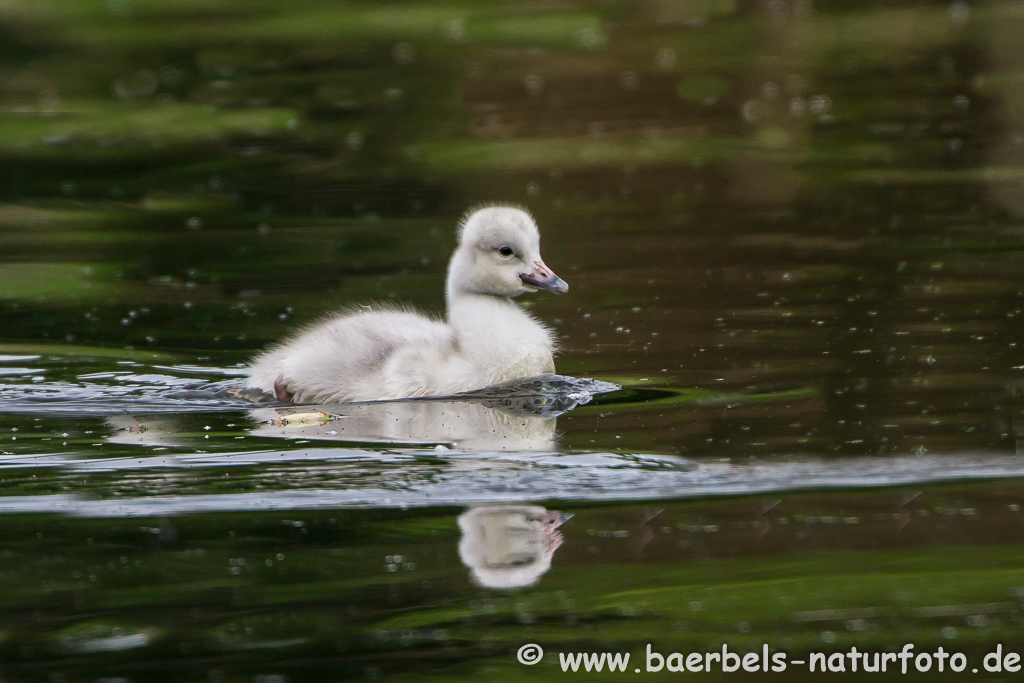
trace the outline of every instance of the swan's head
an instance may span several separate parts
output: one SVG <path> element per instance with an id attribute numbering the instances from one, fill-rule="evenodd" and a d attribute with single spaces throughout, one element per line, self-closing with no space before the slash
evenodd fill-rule
<path id="1" fill-rule="evenodd" d="M 448 276 L 448 293 L 471 293 L 510 297 L 537 290 L 561 293 L 568 291 L 568 285 L 545 265 L 541 257 L 539 232 L 533 218 L 524 211 L 514 207 L 496 206 L 477 210 L 463 221 L 459 234 L 459 245 L 451 261 Z"/>

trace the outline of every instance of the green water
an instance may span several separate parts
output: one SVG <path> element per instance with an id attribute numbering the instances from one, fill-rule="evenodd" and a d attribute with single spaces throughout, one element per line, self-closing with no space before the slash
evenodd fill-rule
<path id="1" fill-rule="evenodd" d="M 966 673 L 920 673 L 921 680 L 985 679 L 981 659 L 997 645 L 1019 652 L 1024 604 L 1023 462 L 1018 462 L 1024 349 L 1024 13 L 1017 3 L 670 0 L 565 4 L 188 0 L 14 0 L 0 5 L 0 679 L 7 681 L 223 681 L 632 679 L 649 643 L 655 652 L 759 651 L 763 644 L 794 659 L 858 649 L 964 652 Z M 257 351 L 329 311 L 364 301 L 398 301 L 441 313 L 445 270 L 460 215 L 481 202 L 517 202 L 536 216 L 546 262 L 572 286 L 566 297 L 532 295 L 525 303 L 560 336 L 559 374 L 618 383 L 616 393 L 544 393 L 374 407 L 254 408 L 222 394 Z M 629 673 L 562 673 L 557 652 L 631 652 Z M 707 680 L 833 678 L 794 665 L 784 673 L 641 673 Z M 525 667 L 515 654 L 527 642 L 544 646 L 543 662 Z"/>

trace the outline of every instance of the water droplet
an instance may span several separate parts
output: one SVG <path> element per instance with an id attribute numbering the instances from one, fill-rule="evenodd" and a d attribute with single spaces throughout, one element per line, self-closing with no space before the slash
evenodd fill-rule
<path id="1" fill-rule="evenodd" d="M 393 112 L 398 111 L 401 107 L 404 96 L 404 91 L 400 88 L 392 87 L 385 90 L 384 96 L 388 110 Z"/>
<path id="2" fill-rule="evenodd" d="M 971 9 L 968 3 L 963 0 L 958 0 L 955 2 L 951 3 L 949 10 L 951 20 L 955 25 L 960 26 L 964 25 L 970 18 Z"/>
<path id="3" fill-rule="evenodd" d="M 397 64 L 404 66 L 411 64 L 415 59 L 415 50 L 411 44 L 406 42 L 397 44 L 393 49 L 392 54 L 394 59 Z"/>
<path id="4" fill-rule="evenodd" d="M 814 114 L 819 115 L 827 113 L 830 108 L 832 103 L 830 98 L 826 95 L 821 94 L 811 97 L 809 105 L 810 111 Z"/>
<path id="5" fill-rule="evenodd" d="M 454 42 L 463 42 L 467 37 L 464 21 L 460 19 L 455 19 L 447 22 L 444 26 L 444 33 L 448 39 Z"/>
<path id="6" fill-rule="evenodd" d="M 600 29 L 595 27 L 590 27 L 579 30 L 576 36 L 576 42 L 585 49 L 596 49 L 604 45 L 607 41 L 607 39 Z"/>
<path id="7" fill-rule="evenodd" d="M 869 625 L 866 619 L 850 619 L 845 622 L 845 627 L 850 631 L 867 631 Z"/>
<path id="8" fill-rule="evenodd" d="M 763 117 L 764 106 L 762 102 L 755 100 L 747 100 L 741 107 L 741 114 L 743 119 L 748 123 L 753 124 L 758 122 Z"/>
<path id="9" fill-rule="evenodd" d="M 538 75 L 529 75 L 524 78 L 524 85 L 528 93 L 532 96 L 536 97 L 542 92 L 543 86 L 543 81 Z"/>
<path id="10" fill-rule="evenodd" d="M 39 108 L 45 113 L 51 113 L 59 108 L 61 101 L 59 96 L 54 90 L 45 90 L 40 93 L 38 97 Z"/>
<path id="11" fill-rule="evenodd" d="M 656 62 L 659 67 L 660 68 L 667 71 L 675 68 L 677 61 L 677 57 L 675 51 L 668 47 L 662 47 L 657 51 L 656 58 Z"/>
<path id="12" fill-rule="evenodd" d="M 141 70 L 134 73 L 115 80 L 113 88 L 115 94 L 121 101 L 127 101 L 150 97 L 156 92 L 159 84 L 156 74 L 148 70 Z"/>

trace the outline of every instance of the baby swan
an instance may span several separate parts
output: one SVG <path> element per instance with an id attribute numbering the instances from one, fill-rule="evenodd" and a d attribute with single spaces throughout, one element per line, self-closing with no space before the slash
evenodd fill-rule
<path id="1" fill-rule="evenodd" d="M 552 332 L 511 300 L 521 294 L 541 290 L 564 294 L 569 288 L 541 260 L 538 228 L 530 215 L 516 207 L 495 206 L 477 210 L 461 222 L 457 247 L 449 264 L 446 287 L 447 323 L 398 308 L 344 313 L 309 328 L 257 357 L 250 366 L 246 386 L 274 394 L 280 402 L 324 403 L 448 395 L 481 388 L 508 380 L 554 372 Z"/>

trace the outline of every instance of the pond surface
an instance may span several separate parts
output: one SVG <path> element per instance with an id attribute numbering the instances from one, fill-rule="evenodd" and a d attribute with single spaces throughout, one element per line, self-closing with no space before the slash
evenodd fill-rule
<path id="1" fill-rule="evenodd" d="M 794 661 L 858 649 L 964 652 L 968 670 L 919 673 L 921 680 L 983 679 L 987 652 L 1024 650 L 1024 435 L 1024 14 L 1015 2 L 812 3 L 715 0 L 547 4 L 271 2 L 127 0 L 12 1 L 0 6 L 0 674 L 5 681 L 564 680 L 558 653 L 631 653 L 629 672 L 646 666 L 645 652 L 780 651 Z M 315 406 L 252 403 L 233 393 L 255 353 L 328 312 L 359 303 L 391 300 L 442 313 L 445 270 L 460 215 L 481 202 L 518 202 L 538 219 L 546 262 L 571 285 L 567 296 L 525 296 L 522 303 L 558 332 L 557 375 L 444 399 Z M 795 663 L 785 673 L 643 672 L 643 677 L 821 679 Z M 544 660 L 527 667 L 515 655 L 528 642 L 543 646 Z M 629 673 L 576 674 L 624 681 Z M 870 680 L 906 679 L 892 668 Z"/>

